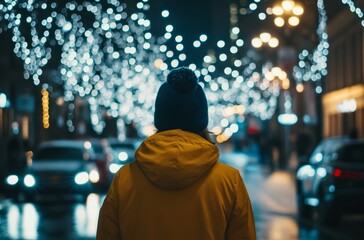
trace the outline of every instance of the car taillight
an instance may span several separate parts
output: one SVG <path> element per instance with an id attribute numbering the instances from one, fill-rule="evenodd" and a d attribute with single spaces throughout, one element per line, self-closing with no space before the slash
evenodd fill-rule
<path id="1" fill-rule="evenodd" d="M 335 168 L 333 172 L 333 176 L 336 177 L 341 178 L 345 178 L 358 180 L 362 178 L 363 177 L 363 173 L 359 172 L 353 171 L 344 170 L 339 168 Z"/>
<path id="2" fill-rule="evenodd" d="M 342 170 L 341 169 L 335 168 L 333 172 L 333 174 L 335 177 L 339 177 L 342 173 Z"/>

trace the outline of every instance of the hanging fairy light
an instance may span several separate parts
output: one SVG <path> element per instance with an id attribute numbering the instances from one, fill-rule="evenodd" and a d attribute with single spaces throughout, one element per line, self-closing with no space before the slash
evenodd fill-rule
<path id="1" fill-rule="evenodd" d="M 43 128 L 47 129 L 50 127 L 49 118 L 50 120 L 49 109 L 49 93 L 46 89 L 42 89 L 41 91 L 42 99 L 42 118 Z"/>
<path id="2" fill-rule="evenodd" d="M 46 65 L 51 57 L 50 37 L 51 33 L 50 30 L 54 25 L 54 20 L 57 14 L 56 12 L 52 11 L 56 6 L 55 2 L 51 4 L 43 3 L 36 3 L 33 1 L 29 1 L 26 3 L 20 3 L 17 1 L 5 0 L 4 4 L 0 4 L 0 13 L 2 12 L 1 20 L 3 19 L 9 23 L 5 27 L 11 30 L 13 35 L 12 40 L 15 44 L 14 51 L 17 57 L 23 59 L 24 75 L 26 79 L 31 77 L 35 85 L 40 84 L 40 77 L 43 72 L 42 68 Z M 51 15 L 49 16 L 38 14 L 38 9 L 42 11 L 51 11 Z M 28 33 L 24 34 L 24 29 L 28 29 Z"/>
<path id="3" fill-rule="evenodd" d="M 89 1 L 40 3 L 33 1 L 24 2 L 5 0 L 0 6 L 0 22 L 6 22 L 6 30 L 12 30 L 15 54 L 24 61 L 24 78 L 32 78 L 35 85 L 41 84 L 43 68 L 51 58 L 55 47 L 60 53 L 59 80 L 63 86 L 63 99 L 68 110 L 66 126 L 70 132 L 75 131 L 74 118 L 76 103 L 79 99 L 84 99 L 89 104 L 91 124 L 97 133 L 102 133 L 106 125 L 105 118 L 116 118 L 120 139 L 125 135 L 125 123 L 133 121 L 141 133 L 152 133 L 154 97 L 160 85 L 165 79 L 169 69 L 185 65 L 186 59 L 190 59 L 185 50 L 186 42 L 169 21 L 170 14 L 169 10 L 162 10 L 161 16 L 165 22 L 165 32 L 160 36 L 154 36 L 150 30 L 151 23 L 146 14 L 150 7 L 147 0 L 136 2 L 136 9 L 128 11 L 128 5 L 117 0 L 109 0 L 101 3 L 101 0 Z M 204 88 L 210 104 L 211 117 L 210 128 L 221 128 L 221 133 L 228 137 L 236 131 L 235 121 L 245 114 L 252 114 L 263 119 L 269 119 L 275 111 L 280 86 L 270 84 L 264 76 L 263 70 L 258 69 L 253 60 L 249 56 L 238 57 L 239 49 L 245 45 L 240 35 L 240 29 L 236 26 L 232 26 L 230 34 L 234 36 L 229 46 L 222 40 L 216 42 L 217 50 L 207 52 L 200 62 L 190 63 L 189 67 L 194 70 Z M 194 45 L 197 49 L 211 40 L 206 34 L 197 35 Z M 234 113 L 224 117 L 229 109 L 235 109 Z M 24 33 L 25 29 L 29 29 L 31 37 Z M 234 56 L 234 61 L 230 61 L 228 56 Z M 226 119 L 221 126 L 222 118 Z"/>
<path id="4" fill-rule="evenodd" d="M 304 81 L 313 81 L 317 83 L 316 91 L 318 94 L 322 92 L 322 87 L 320 86 L 320 82 L 323 76 L 327 75 L 327 57 L 329 53 L 329 47 L 327 29 L 327 17 L 325 8 L 323 0 L 317 0 L 317 7 L 319 15 L 319 22 L 317 32 L 319 43 L 313 53 L 309 53 L 307 50 L 303 50 L 299 55 L 299 61 L 298 66 L 294 66 L 293 70 L 293 74 L 295 79 L 298 83 L 302 83 Z"/>
<path id="5" fill-rule="evenodd" d="M 259 5 L 261 2 L 261 0 L 254 0 L 254 2 L 249 3 L 246 7 L 242 7 L 239 9 L 239 13 L 242 15 L 250 14 L 254 13 L 259 9 Z M 259 13 L 260 18 L 258 19 L 263 20 L 266 18 L 261 14 L 265 14 L 263 13 Z"/>
<path id="6" fill-rule="evenodd" d="M 351 12 L 356 14 L 359 19 L 362 19 L 361 24 L 364 28 L 364 22 L 363 17 L 364 19 L 364 14 L 362 10 L 358 7 L 355 5 L 354 1 L 350 0 L 342 0 L 342 2 L 344 5 L 348 5 Z"/>

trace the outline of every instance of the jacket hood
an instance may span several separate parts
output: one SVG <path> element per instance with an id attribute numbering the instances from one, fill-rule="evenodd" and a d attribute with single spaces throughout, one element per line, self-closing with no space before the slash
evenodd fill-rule
<path id="1" fill-rule="evenodd" d="M 196 134 L 178 129 L 158 133 L 150 137 L 143 142 L 135 153 L 137 163 L 146 177 L 156 186 L 163 189 L 174 190 L 186 188 L 196 182 L 214 166 L 218 160 L 219 156 L 219 151 L 215 144 L 207 140 Z"/>

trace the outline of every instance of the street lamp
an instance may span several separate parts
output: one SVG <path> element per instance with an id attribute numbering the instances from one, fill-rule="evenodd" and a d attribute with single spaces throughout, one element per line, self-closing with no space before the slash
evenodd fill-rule
<path id="1" fill-rule="evenodd" d="M 278 122 L 283 125 L 292 125 L 296 123 L 297 121 L 297 115 L 293 114 L 292 111 L 291 106 L 292 108 L 292 102 L 291 97 L 289 91 L 290 85 L 290 81 L 285 71 L 278 67 L 273 67 L 271 70 L 266 72 L 264 77 L 270 81 L 274 81 L 277 80 L 280 82 L 280 86 L 283 91 L 284 97 L 284 113 L 280 114 L 278 118 Z"/>
<path id="2" fill-rule="evenodd" d="M 288 21 L 288 25 L 294 27 L 300 24 L 300 17 L 304 12 L 304 8 L 299 4 L 292 0 L 284 0 L 277 4 L 272 8 L 272 13 L 276 16 L 274 20 L 275 25 L 279 27 L 283 27 Z"/>
<path id="3" fill-rule="evenodd" d="M 279 44 L 279 40 L 275 37 L 273 37 L 270 33 L 264 32 L 260 34 L 259 37 L 254 37 L 251 42 L 253 47 L 255 48 L 259 48 L 263 46 L 263 44 L 268 44 L 268 46 L 272 48 L 276 48 Z"/>
<path id="4" fill-rule="evenodd" d="M 265 74 L 265 78 L 270 81 L 279 80 L 280 85 L 283 90 L 288 90 L 290 86 L 290 82 L 286 72 L 280 68 L 278 67 L 273 67 L 271 70 L 266 72 Z"/>

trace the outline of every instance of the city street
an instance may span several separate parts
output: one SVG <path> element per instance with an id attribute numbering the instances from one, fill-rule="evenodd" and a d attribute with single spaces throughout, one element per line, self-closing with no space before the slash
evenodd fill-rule
<path id="1" fill-rule="evenodd" d="M 122 180 L 123 187 L 118 188 L 118 196 L 129 196 L 117 215 L 123 237 L 138 234 L 137 240 L 185 238 L 203 240 L 241 234 L 242 238 L 254 238 L 251 213 L 244 220 L 244 229 L 238 232 L 235 222 L 249 203 L 238 200 L 247 194 L 237 191 L 236 174 L 228 173 L 226 166 L 214 165 L 218 160 L 239 170 L 251 200 L 258 240 L 364 240 L 364 0 L 233 0 L 177 1 L 155 0 L 126 1 L 122 0 L 24 1 L 0 0 L 0 239 L 41 239 L 50 240 L 95 239 L 100 210 L 114 176 L 121 167 L 138 159 L 138 166 L 149 181 L 132 174 L 141 174 L 134 164 Z M 150 183 L 162 189 L 177 190 L 197 182 L 201 182 L 179 196 L 177 191 L 160 191 Z M 105 234 L 112 233 L 105 219 L 100 217 L 105 226 Z M 212 140 L 220 150 L 220 156 L 214 144 L 206 144 L 205 140 Z M 174 212 L 174 221 L 170 220 L 169 212 Z"/>
<path id="2" fill-rule="evenodd" d="M 228 152 L 221 154 L 221 161 L 239 169 L 245 181 L 253 206 L 255 217 L 257 233 L 257 239 L 272 240 L 305 239 L 316 240 L 321 239 L 341 239 L 350 240 L 363 239 L 364 233 L 363 225 L 364 219 L 358 217 L 344 218 L 337 229 L 318 229 L 315 222 L 308 222 L 298 218 L 296 209 L 294 175 L 287 171 L 276 171 L 271 173 L 257 163 L 256 159 L 245 154 Z M 94 239 L 95 237 L 99 208 L 104 198 L 103 194 L 90 194 L 85 205 L 78 197 L 61 199 L 57 195 L 53 198 L 41 199 L 35 203 L 16 204 L 8 200 L 2 202 L 0 218 L 0 239 Z"/>

